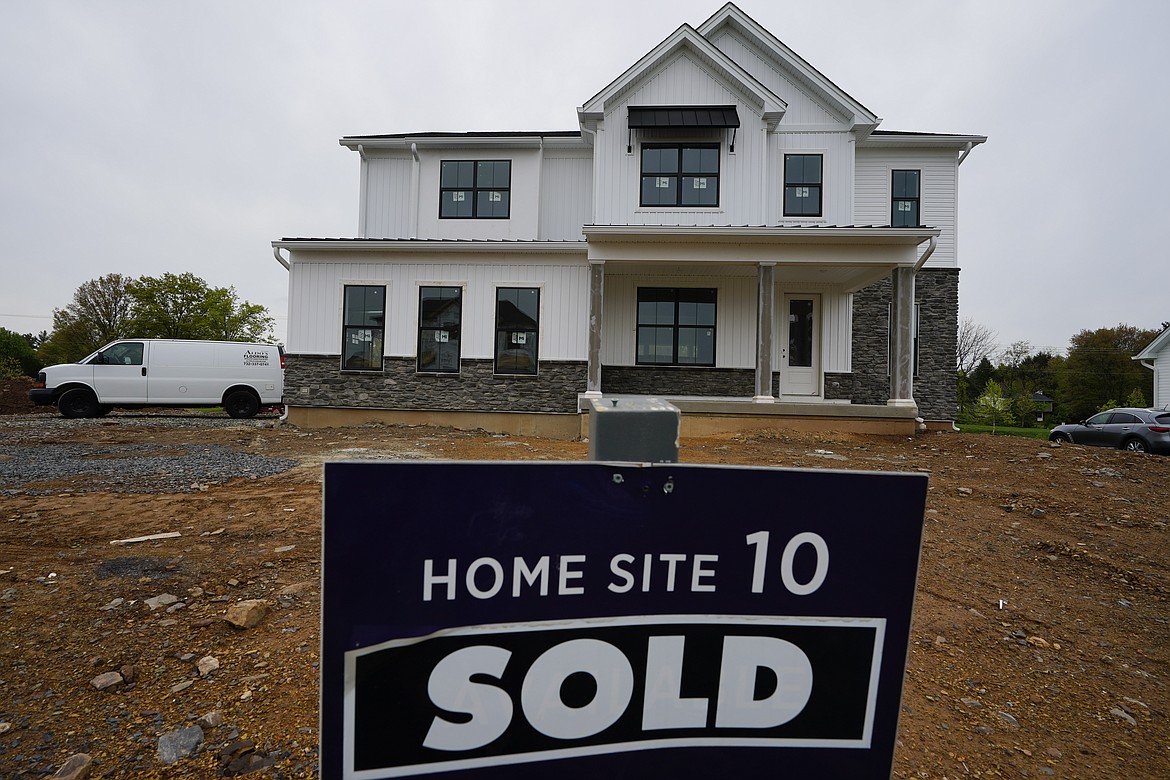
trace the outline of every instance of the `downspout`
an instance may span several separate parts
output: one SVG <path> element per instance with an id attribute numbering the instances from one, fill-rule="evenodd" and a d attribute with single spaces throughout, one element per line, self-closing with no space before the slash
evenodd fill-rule
<path id="1" fill-rule="evenodd" d="M 273 252 L 274 256 L 278 263 L 282 265 L 286 271 L 291 271 L 289 262 L 282 257 L 280 253 L 280 248 L 273 246 Z"/>
<path id="2" fill-rule="evenodd" d="M 914 273 L 917 273 L 933 253 L 937 246 L 937 236 L 931 236 L 929 242 L 928 247 L 921 257 L 916 263 L 913 268 Z"/>
<path id="3" fill-rule="evenodd" d="M 417 143 L 411 142 L 411 152 L 413 160 L 412 167 L 412 183 L 415 196 L 411 201 L 410 218 L 410 236 L 413 240 L 418 238 L 419 204 L 419 199 L 421 195 L 421 171 L 420 173 L 421 160 L 417 150 Z"/>

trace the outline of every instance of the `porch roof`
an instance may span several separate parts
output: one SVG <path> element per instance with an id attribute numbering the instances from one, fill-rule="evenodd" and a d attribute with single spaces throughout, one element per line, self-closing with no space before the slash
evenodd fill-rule
<path id="1" fill-rule="evenodd" d="M 856 291 L 889 275 L 897 267 L 918 267 L 927 255 L 919 255 L 918 246 L 936 239 L 942 231 L 937 228 L 897 228 L 885 226 L 688 226 L 624 225 L 585 225 L 583 231 L 587 240 L 589 261 L 596 263 L 661 264 L 712 263 L 726 265 L 748 265 L 771 264 L 777 267 L 778 281 L 836 286 L 846 291 Z"/>

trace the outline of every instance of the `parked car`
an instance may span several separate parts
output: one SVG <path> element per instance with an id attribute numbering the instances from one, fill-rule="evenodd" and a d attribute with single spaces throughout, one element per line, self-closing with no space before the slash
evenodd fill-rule
<path id="1" fill-rule="evenodd" d="M 1051 441 L 1120 448 L 1136 452 L 1162 452 L 1170 454 L 1170 411 L 1163 409 L 1133 408 L 1116 408 L 1101 412 L 1079 423 L 1059 425 L 1052 429 L 1049 437 Z"/>
<path id="2" fill-rule="evenodd" d="M 110 343 L 77 363 L 50 366 L 42 370 L 28 396 L 36 405 L 56 405 L 64 416 L 74 418 L 103 416 L 115 408 L 138 408 L 146 406 L 204 407 L 221 405 L 232 418 L 247 418 L 256 415 L 261 406 L 282 404 L 285 357 L 279 345 L 214 341 L 130 339 Z"/>

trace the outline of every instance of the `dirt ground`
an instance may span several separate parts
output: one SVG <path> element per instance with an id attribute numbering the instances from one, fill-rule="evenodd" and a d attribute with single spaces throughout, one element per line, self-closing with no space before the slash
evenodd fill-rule
<path id="1" fill-rule="evenodd" d="M 426 457 L 458 459 L 585 459 L 587 444 L 410 427 L 303 430 L 271 420 L 219 427 L 126 424 L 118 411 L 97 425 L 65 426 L 46 416 L 40 444 L 221 444 L 247 452 L 296 459 L 300 465 L 277 476 L 198 486 L 193 492 L 158 495 L 87 493 L 69 481 L 53 484 L 49 495 L 0 495 L 0 777 L 46 777 L 75 752 L 93 755 L 92 778 L 213 777 L 245 770 L 228 762 L 250 754 L 262 777 L 315 777 L 317 772 L 321 463 L 331 458 Z M 893 777 L 901 778 L 1034 777 L 1083 778 L 1170 778 L 1169 680 L 1170 676 L 1170 458 L 1012 438 L 946 433 L 904 438 L 779 432 L 682 440 L 684 462 L 927 472 L 930 482 L 919 583 Z M 213 711 L 222 712 L 223 724 L 206 728 L 204 750 L 169 767 L 157 759 L 158 739 Z M 241 630 L 221 620 L 230 603 L 264 598 L 271 609 L 258 626 Z M 115 547 L 110 541 L 175 530 L 182 536 Z M 125 683 L 97 691 L 93 678 L 110 671 L 123 671 Z M 184 608 L 145 603 L 163 594 L 175 594 Z M 220 668 L 201 676 L 196 664 L 211 655 Z"/>

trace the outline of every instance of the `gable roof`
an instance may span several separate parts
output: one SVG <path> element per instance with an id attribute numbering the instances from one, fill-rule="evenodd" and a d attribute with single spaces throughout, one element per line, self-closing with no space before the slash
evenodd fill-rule
<path id="1" fill-rule="evenodd" d="M 1160 334 L 1137 355 L 1132 358 L 1134 360 L 1147 360 L 1156 358 L 1161 351 L 1170 345 L 1170 327 L 1168 327 Z"/>
<path id="2" fill-rule="evenodd" d="M 724 28 L 732 30 L 754 47 L 776 68 L 807 88 L 815 95 L 851 119 L 851 124 L 864 134 L 877 127 L 881 119 L 812 66 L 730 1 L 698 28 L 698 32 L 708 41 Z"/>
<path id="3" fill-rule="evenodd" d="M 612 82 L 578 108 L 578 117 L 583 129 L 595 127 L 597 122 L 604 118 L 607 104 L 617 100 L 637 87 L 658 67 L 682 52 L 688 52 L 696 56 L 713 75 L 721 79 L 742 96 L 745 102 L 758 110 L 770 126 L 775 126 L 787 109 L 787 103 L 756 79 L 737 63 L 713 45 L 688 24 L 684 24 Z"/>

